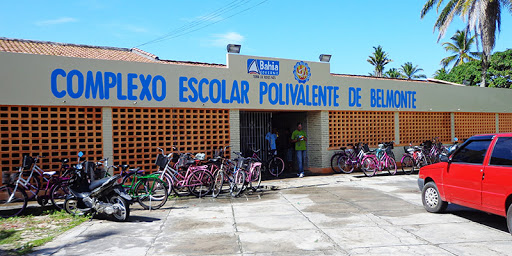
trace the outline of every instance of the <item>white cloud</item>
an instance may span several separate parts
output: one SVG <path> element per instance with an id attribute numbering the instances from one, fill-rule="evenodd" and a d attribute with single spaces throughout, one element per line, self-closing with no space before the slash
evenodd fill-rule
<path id="1" fill-rule="evenodd" d="M 68 17 L 63 17 L 56 19 L 39 21 L 35 23 L 38 26 L 42 26 L 57 25 L 67 23 L 77 22 L 78 20 L 74 18 Z"/>
<path id="2" fill-rule="evenodd" d="M 225 46 L 228 44 L 232 43 L 236 44 L 240 44 L 244 41 L 245 37 L 235 32 L 227 32 L 229 33 L 221 34 L 214 34 L 213 37 L 215 39 L 210 40 L 212 46 Z"/>

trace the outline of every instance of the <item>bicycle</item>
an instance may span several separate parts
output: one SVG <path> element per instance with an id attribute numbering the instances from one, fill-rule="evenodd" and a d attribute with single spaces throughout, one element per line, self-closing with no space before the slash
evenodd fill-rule
<path id="1" fill-rule="evenodd" d="M 245 180 L 245 184 L 254 191 L 256 191 L 259 187 L 261 183 L 261 165 L 263 164 L 256 159 L 251 157 L 245 158 L 241 157 L 239 161 L 239 169 L 244 172 L 245 172 L 246 179 Z"/>
<path id="2" fill-rule="evenodd" d="M 337 164 L 339 169 L 346 173 L 350 173 L 357 169 L 363 169 L 368 168 L 363 165 L 363 159 L 366 155 L 371 154 L 371 152 L 367 144 L 359 142 L 355 145 L 351 144 L 348 145 L 353 147 L 350 149 L 346 149 L 346 156 L 338 158 L 338 162 Z"/>
<path id="3" fill-rule="evenodd" d="M 25 189 L 30 200 L 34 199 L 38 194 L 41 187 L 40 177 L 42 176 L 44 172 L 37 164 L 40 158 L 44 158 L 44 156 L 38 156 L 34 158 L 28 155 L 24 155 L 22 162 L 22 166 L 18 169 L 19 173 L 17 184 L 17 186 L 21 186 Z M 46 183 L 49 180 L 44 177 L 42 178 Z M 25 170 L 31 170 L 29 171 L 23 171 Z"/>
<path id="4" fill-rule="evenodd" d="M 42 206 L 46 205 L 50 201 L 54 207 L 59 210 L 63 209 L 64 202 L 66 198 L 69 193 L 68 184 L 69 179 L 70 181 L 69 173 L 71 169 L 68 164 L 69 160 L 67 159 L 63 159 L 61 164 L 61 168 L 62 176 L 56 176 L 56 171 L 47 172 L 43 172 L 43 176 L 48 176 L 47 182 L 44 191 L 45 191 L 43 195 L 37 195 L 37 202 Z"/>
<path id="5" fill-rule="evenodd" d="M 237 163 L 233 160 L 227 159 L 222 154 L 216 158 L 221 161 L 220 166 L 215 176 L 214 185 L 212 195 L 215 199 L 222 191 L 223 183 L 229 183 L 229 191 L 231 196 L 235 197 L 239 195 L 242 191 L 246 180 L 246 173 L 238 168 Z M 237 152 L 233 152 L 240 157 L 241 157 L 241 153 Z M 231 146 L 226 146 L 223 151 L 224 151 Z"/>
<path id="6" fill-rule="evenodd" d="M 410 144 L 408 149 L 405 145 L 404 148 L 405 152 L 402 157 L 401 160 L 402 171 L 406 174 L 411 174 L 415 171 L 415 167 L 418 171 L 420 168 L 429 164 L 428 160 L 424 151 L 422 147 L 416 146 L 412 146 L 412 144 Z"/>
<path id="7" fill-rule="evenodd" d="M 391 149 L 393 148 L 393 142 L 389 143 L 379 144 L 378 150 L 374 151 L 377 154 L 370 154 L 366 155 L 363 159 L 363 170 L 364 174 L 368 177 L 374 176 L 377 171 L 382 171 L 387 170 L 389 174 L 394 175 L 396 174 L 397 170 L 396 162 L 393 157 L 391 157 L 392 153 Z"/>
<path id="8" fill-rule="evenodd" d="M 140 168 L 130 169 L 128 165 L 112 166 L 117 169 L 121 168 L 121 177 L 123 177 L 123 186 L 131 197 L 136 198 L 139 204 L 145 209 L 153 210 L 161 208 L 167 202 L 168 194 L 167 184 L 159 178 L 158 174 L 150 174 L 144 175 L 144 170 L 140 170 Z"/>
<path id="9" fill-rule="evenodd" d="M 13 173 L 14 174 L 6 173 L 2 173 L 2 180 L 3 186 L 0 187 L 0 217 L 5 218 L 16 216 L 22 213 L 25 209 L 27 205 L 28 201 L 28 197 L 24 189 L 18 181 L 18 175 L 21 175 L 21 173 Z M 20 169 L 21 172 L 24 169 Z"/>
<path id="10" fill-rule="evenodd" d="M 278 157 L 276 153 L 276 150 L 269 150 L 266 162 L 261 159 L 258 155 L 257 153 L 260 152 L 260 149 L 256 150 L 252 149 L 253 153 L 251 157 L 255 159 L 257 162 L 261 162 L 266 171 L 267 169 L 271 175 L 278 178 L 280 174 L 284 171 L 285 165 L 285 164 L 282 158 Z"/>
<path id="11" fill-rule="evenodd" d="M 159 178 L 165 181 L 169 186 L 169 190 L 179 196 L 192 194 L 198 197 L 202 197 L 211 192 L 213 185 L 213 177 L 205 166 L 196 166 L 200 159 L 190 160 L 192 154 L 188 153 L 177 155 L 173 153 L 165 154 L 163 149 L 157 147 L 162 153 L 157 155 L 155 163 L 160 169 L 155 173 L 159 175 Z M 172 160 L 177 159 L 176 164 L 172 167 Z M 185 188 L 189 193 L 183 193 Z M 178 149 L 173 146 L 174 151 Z"/>
<path id="12" fill-rule="evenodd" d="M 331 168 L 334 173 L 349 173 L 353 171 L 347 172 L 342 169 L 338 163 L 339 159 L 342 158 L 347 158 L 349 157 L 346 151 L 347 149 L 347 147 L 340 147 L 339 150 L 342 150 L 334 153 L 331 158 Z"/>

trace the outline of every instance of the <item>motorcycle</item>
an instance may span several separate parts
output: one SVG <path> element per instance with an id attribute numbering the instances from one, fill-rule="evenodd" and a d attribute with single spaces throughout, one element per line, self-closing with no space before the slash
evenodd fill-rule
<path id="1" fill-rule="evenodd" d="M 128 219 L 130 212 L 129 205 L 133 199 L 124 191 L 123 185 L 123 178 L 119 175 L 115 175 L 97 180 L 89 180 L 91 172 L 94 172 L 95 167 L 95 163 L 86 161 L 81 163 L 79 159 L 83 156 L 83 152 L 79 152 L 78 157 L 78 163 L 73 169 L 71 177 L 69 181 L 69 189 L 70 193 L 67 197 L 64 203 L 64 209 L 69 213 L 73 215 L 81 215 L 90 214 L 94 217 L 95 214 L 105 214 L 111 217 L 116 221 L 124 221 Z"/>

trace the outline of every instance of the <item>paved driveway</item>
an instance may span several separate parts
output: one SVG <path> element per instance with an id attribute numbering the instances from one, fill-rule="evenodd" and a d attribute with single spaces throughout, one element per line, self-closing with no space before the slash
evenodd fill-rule
<path id="1" fill-rule="evenodd" d="M 378 176 L 367 178 L 357 174 L 322 176 L 268 181 L 263 184 L 267 186 L 278 186 L 279 190 L 265 190 L 233 199 L 227 196 L 215 199 L 180 198 L 170 201 L 162 210 L 146 211 L 134 206 L 129 223 L 118 223 L 102 220 L 87 222 L 68 232 L 36 251 L 37 255 L 201 255 L 405 255 L 509 255 L 512 250 L 512 237 L 508 232 L 504 218 L 453 205 L 449 206 L 447 214 L 430 214 L 423 209 L 416 181 L 417 175 Z"/>

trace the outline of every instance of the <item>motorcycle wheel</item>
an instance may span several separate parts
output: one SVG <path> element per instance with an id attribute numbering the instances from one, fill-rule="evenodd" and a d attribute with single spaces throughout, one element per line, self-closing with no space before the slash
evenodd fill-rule
<path id="1" fill-rule="evenodd" d="M 114 220 L 119 222 L 126 221 L 128 218 L 130 214 L 129 204 L 127 203 L 125 199 L 120 196 L 116 195 L 115 195 L 110 198 L 110 203 L 112 203 L 116 209 L 116 210 L 112 215 Z"/>
<path id="2" fill-rule="evenodd" d="M 64 203 L 64 208 L 66 212 L 74 216 L 81 216 L 87 213 L 83 211 L 79 208 L 79 202 L 77 198 L 73 197 L 67 197 Z"/>

